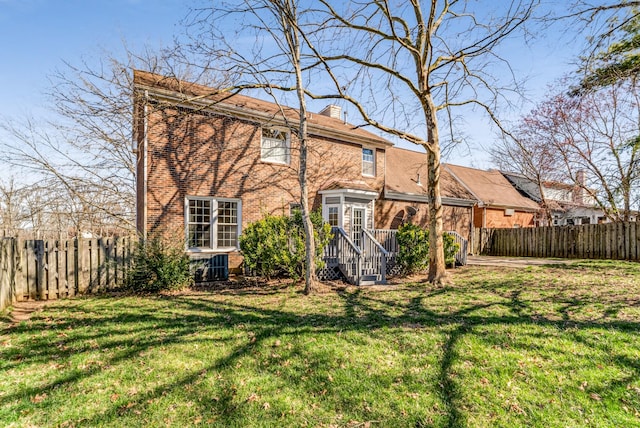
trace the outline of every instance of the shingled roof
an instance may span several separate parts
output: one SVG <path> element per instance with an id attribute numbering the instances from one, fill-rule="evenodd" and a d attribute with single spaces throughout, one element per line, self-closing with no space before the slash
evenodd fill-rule
<path id="1" fill-rule="evenodd" d="M 525 211 L 536 211 L 540 208 L 535 202 L 521 194 L 514 187 L 498 170 L 489 170 L 489 171 L 454 165 L 446 164 L 445 168 L 480 201 L 481 205 L 489 207 L 510 208 L 519 209 Z"/>
<path id="2" fill-rule="evenodd" d="M 427 154 L 410 150 L 392 147 L 386 150 L 385 197 L 389 199 L 397 199 L 421 202 L 428 202 L 427 183 L 428 172 L 427 167 Z M 440 178 L 442 201 L 448 205 L 462 205 L 469 206 L 477 202 L 473 195 L 454 179 L 448 171 L 442 169 Z"/>
<path id="3" fill-rule="evenodd" d="M 205 110 L 251 120 L 259 120 L 283 125 L 285 116 L 290 122 L 297 124 L 299 114 L 297 109 L 239 94 L 232 94 L 228 92 L 221 92 L 217 89 L 173 78 L 139 70 L 134 70 L 134 86 L 139 91 L 146 91 L 156 99 L 162 99 L 177 105 L 197 106 Z M 308 131 L 310 135 L 322 136 L 348 142 L 352 142 L 384 147 L 393 146 L 391 142 L 360 127 L 347 123 L 340 119 L 317 113 L 307 113 Z"/>

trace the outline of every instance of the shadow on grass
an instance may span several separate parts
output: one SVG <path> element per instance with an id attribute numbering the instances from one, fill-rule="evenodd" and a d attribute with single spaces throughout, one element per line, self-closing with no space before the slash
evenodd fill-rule
<path id="1" fill-rule="evenodd" d="M 436 289 L 408 285 L 385 293 L 363 288 L 342 290 L 331 296 L 338 308 L 330 311 L 313 305 L 298 310 L 284 309 L 275 302 L 253 301 L 252 296 L 279 300 L 298 299 L 303 303 L 309 300 L 287 285 L 258 290 L 246 288 L 213 292 L 199 291 L 197 295 L 139 297 L 140 307 L 122 307 L 137 301 L 132 298 L 119 299 L 105 296 L 82 299 L 60 307 L 51 306 L 36 320 L 7 329 L 2 334 L 11 338 L 28 337 L 17 347 L 0 348 L 0 371 L 5 372 L 30 365 L 62 362 L 65 367 L 48 383 L 31 386 L 25 385 L 0 395 L 0 409 L 61 388 L 69 388 L 109 367 L 138 358 L 151 349 L 176 344 L 197 346 L 202 340 L 197 333 L 217 326 L 222 333 L 231 326 L 247 335 L 245 340 L 223 335 L 215 338 L 216 342 L 231 348 L 225 355 L 202 367 L 181 373 L 162 383 L 129 398 L 126 404 L 117 400 L 94 416 L 77 422 L 87 426 L 108 424 L 130 411 L 145 412 L 153 401 L 172 391 L 182 390 L 202 412 L 214 410 L 219 417 L 216 424 L 241 425 L 245 411 L 234 404 L 235 390 L 232 380 L 221 380 L 221 393 L 214 402 L 201 391 L 186 392 L 205 373 L 220 371 L 238 364 L 241 359 L 269 346 L 271 341 L 310 332 L 314 334 L 370 333 L 380 329 L 408 329 L 439 328 L 445 339 L 440 349 L 435 351 L 441 355 L 437 372 L 438 394 L 446 410 L 444 418 L 435 422 L 437 426 L 464 427 L 467 423 L 460 386 L 452 372 L 455 364 L 460 362 L 459 344 L 465 337 L 484 334 L 476 331 L 478 327 L 531 325 L 551 327 L 558 330 L 571 329 L 573 339 L 584 346 L 606 352 L 614 362 L 633 374 L 616 382 L 614 386 L 621 387 L 632 378 L 640 376 L 639 362 L 579 333 L 592 328 L 623 332 L 637 332 L 640 326 L 637 321 L 618 320 L 609 316 L 617 313 L 612 309 L 618 302 L 596 301 L 610 307 L 596 320 L 575 317 L 575 312 L 594 304 L 594 299 L 586 295 L 567 296 L 553 289 L 530 295 L 526 285 L 499 278 L 491 282 Z M 80 367 L 69 367 L 73 355 L 101 353 L 101 364 L 86 364 Z M 303 396 L 313 397 L 323 392 L 298 378 L 290 378 Z M 330 355 L 321 356 L 318 352 L 315 360 L 307 361 L 310 369 L 332 364 Z M 57 404 L 44 401 L 35 406 L 44 413 Z M 501 338 L 486 338 L 499 346 L 505 341 Z M 416 426 L 430 426 L 419 418 L 412 422 Z M 485 297 L 472 303 L 462 303 L 480 295 Z M 509 346 L 526 346 L 514 340 Z M 164 302 L 158 306 L 152 302 Z"/>

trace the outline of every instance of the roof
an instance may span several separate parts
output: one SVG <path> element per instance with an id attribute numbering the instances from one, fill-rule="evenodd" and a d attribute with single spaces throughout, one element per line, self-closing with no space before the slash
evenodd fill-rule
<path id="1" fill-rule="evenodd" d="M 491 207 L 510 208 L 518 209 L 526 211 L 535 211 L 539 209 L 538 204 L 532 200 L 524 196 L 497 170 L 491 170 L 487 171 L 461 166 L 446 164 L 445 168 L 467 189 L 485 206 Z"/>
<path id="2" fill-rule="evenodd" d="M 410 150 L 392 147 L 386 150 L 385 194 L 388 198 L 418 201 L 428 201 L 427 181 L 428 177 L 427 154 Z M 450 205 L 457 201 L 463 205 L 471 205 L 476 202 L 476 198 L 447 171 L 442 168 L 440 177 L 441 193 L 444 203 Z"/>
<path id="3" fill-rule="evenodd" d="M 285 117 L 290 121 L 297 124 L 299 120 L 299 114 L 297 109 L 239 94 L 234 94 L 198 84 L 139 70 L 134 70 L 134 86 L 139 90 L 147 91 L 156 98 L 168 100 L 180 105 L 195 105 L 207 110 L 217 112 L 231 116 L 280 124 L 284 124 Z M 327 116 L 317 113 L 307 113 L 308 129 L 309 134 L 337 139 L 341 141 L 388 147 L 394 145 L 391 142 L 358 126 L 347 123 L 340 119 Z"/>
<path id="4" fill-rule="evenodd" d="M 330 183 L 322 188 L 321 191 L 340 190 L 353 190 L 369 192 L 377 192 L 373 188 L 363 181 L 359 180 L 335 180 Z"/>

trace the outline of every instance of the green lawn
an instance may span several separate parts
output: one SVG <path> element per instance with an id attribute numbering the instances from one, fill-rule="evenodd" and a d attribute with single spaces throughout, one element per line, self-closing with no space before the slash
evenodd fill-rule
<path id="1" fill-rule="evenodd" d="M 438 290 L 423 284 L 331 290 L 309 297 L 300 294 L 300 287 L 283 286 L 191 292 L 167 296 L 144 297 L 126 296 L 91 297 L 55 302 L 16 327 L 8 324 L 6 315 L 0 322 L 0 426 L 216 426 L 425 427 L 429 426 L 512 427 L 640 427 L 640 263 L 583 262 L 568 266 L 509 269 L 469 267 L 452 272 L 453 285 Z"/>

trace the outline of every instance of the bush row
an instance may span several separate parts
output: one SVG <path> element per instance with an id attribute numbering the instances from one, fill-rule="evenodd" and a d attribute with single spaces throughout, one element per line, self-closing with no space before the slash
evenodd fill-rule
<path id="1" fill-rule="evenodd" d="M 304 276 L 305 262 L 305 239 L 301 211 L 295 211 L 292 217 L 267 215 L 262 219 L 247 226 L 240 237 L 240 246 L 247 272 L 270 279 L 279 276 L 286 276 L 296 280 Z M 175 244 L 181 240 L 170 240 L 154 237 L 138 245 L 134 255 L 132 266 L 127 277 L 127 286 L 135 291 L 152 292 L 185 288 L 193 284 L 194 278 L 188 255 L 184 251 L 184 245 Z M 408 223 L 399 227 L 397 235 L 399 250 L 397 261 L 405 273 L 410 274 L 424 270 L 429 264 L 429 232 L 415 224 Z M 322 259 L 323 250 L 332 238 L 331 227 L 323 221 L 320 212 L 315 211 L 310 214 L 314 229 L 316 268 L 321 269 L 324 263 Z M 444 233 L 445 262 L 449 265 L 455 263 L 455 255 L 460 247 L 449 234 Z"/>

